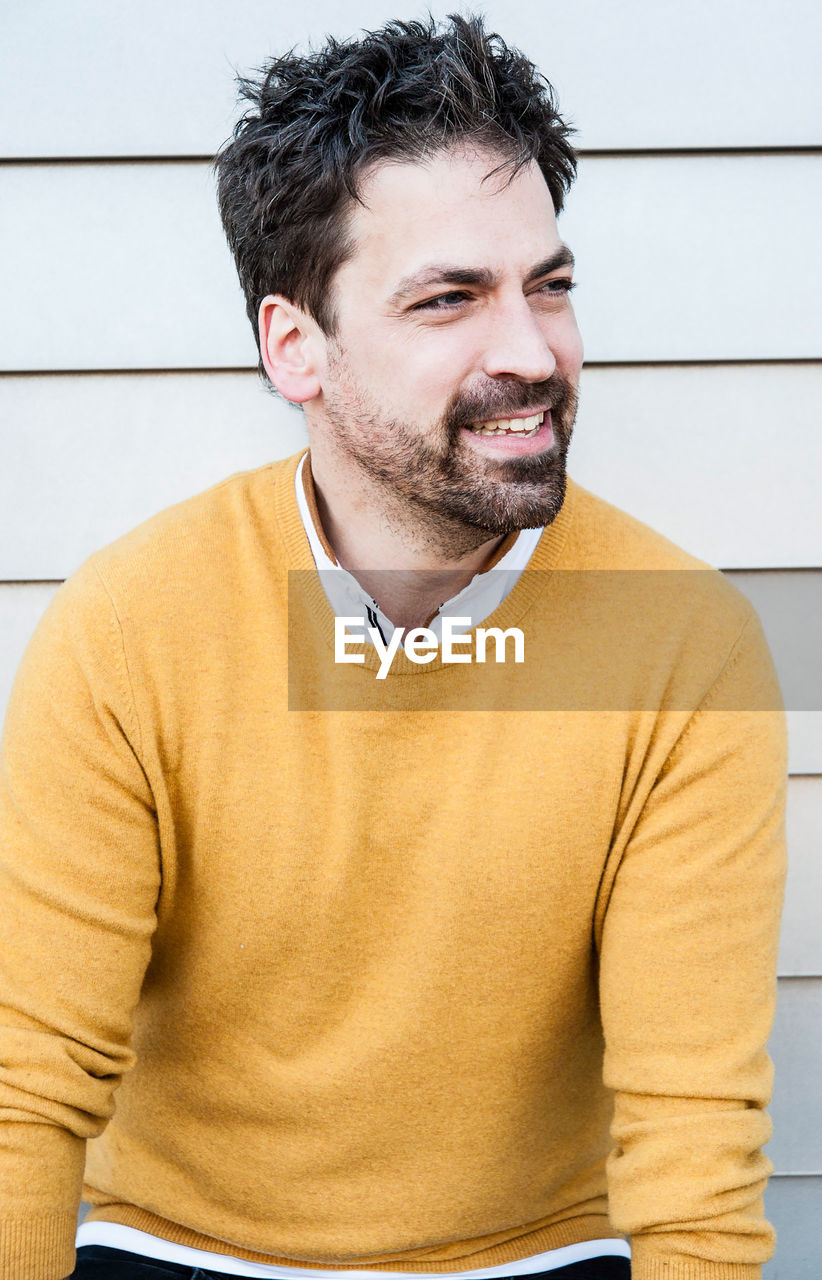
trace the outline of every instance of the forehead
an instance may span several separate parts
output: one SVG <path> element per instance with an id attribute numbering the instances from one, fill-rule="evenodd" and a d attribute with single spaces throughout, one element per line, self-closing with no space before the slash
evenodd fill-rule
<path id="1" fill-rule="evenodd" d="M 347 283 L 368 284 L 387 297 L 398 279 L 434 260 L 475 267 L 488 267 L 497 272 L 523 270 L 561 244 L 550 192 L 538 166 L 532 161 L 510 182 L 510 167 L 488 178 L 504 158 L 494 153 L 462 150 L 437 153 L 425 162 L 385 161 L 373 166 L 359 188 L 365 207 L 355 203 L 348 226 L 357 250 L 340 269 L 336 283 L 344 294 Z"/>

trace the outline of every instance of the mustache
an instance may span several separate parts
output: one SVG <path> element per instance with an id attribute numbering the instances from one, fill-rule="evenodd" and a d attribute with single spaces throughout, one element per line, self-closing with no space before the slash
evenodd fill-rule
<path id="1" fill-rule="evenodd" d="M 481 397 L 461 397 L 448 416 L 450 422 L 455 430 L 471 423 L 501 419 L 531 410 L 535 413 L 546 408 L 550 410 L 576 402 L 577 393 L 573 385 L 561 375 L 555 374 L 541 383 L 520 384 L 518 388 L 509 384 L 497 394 Z"/>

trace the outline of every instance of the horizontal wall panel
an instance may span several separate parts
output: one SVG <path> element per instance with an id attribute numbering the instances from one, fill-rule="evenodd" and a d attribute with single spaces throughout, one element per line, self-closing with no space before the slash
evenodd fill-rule
<path id="1" fill-rule="evenodd" d="M 0 455 L 0 580 L 60 579 L 68 576 L 90 554 L 165 507 L 188 498 L 235 473 L 295 453 L 307 443 L 302 412 L 266 391 L 255 373 L 190 375 L 160 374 L 156 375 L 0 378 Z"/>
<path id="2" fill-rule="evenodd" d="M 816 223 L 822 200 L 822 158 L 814 156 L 601 157 L 586 160 L 560 226 L 578 257 L 580 285 L 575 298 L 589 361 L 629 361 L 817 358 L 822 352 L 822 251 Z M 197 368 L 253 366 L 257 353 L 217 214 L 212 180 L 206 163 L 139 164 L 11 165 L 0 167 L 0 239 L 16 248 L 0 262 L 0 289 L 6 301 L 0 328 L 1 368 L 14 370 Z M 779 192 L 779 228 L 774 225 L 771 192 Z"/>
<path id="3" fill-rule="evenodd" d="M 768 1219 L 775 1227 L 777 1236 L 774 1258 L 763 1266 L 762 1280 L 820 1280 L 820 1256 L 819 1225 L 822 1220 L 822 1176 L 812 1177 L 772 1177 L 765 1192 L 765 1208 Z"/>
<path id="4" fill-rule="evenodd" d="M 0 260 L 0 292 L 6 299 L 0 318 L 0 360 L 4 369 L 147 368 L 255 366 L 257 355 L 242 296 L 219 221 L 212 178 L 207 164 L 180 164 L 44 166 L 0 166 L 0 242 L 16 246 Z"/>
<path id="5" fill-rule="evenodd" d="M 822 1173 L 822 1092 L 818 1086 L 822 1074 L 822 978 L 780 978 L 778 988 L 777 1010 L 769 1048 L 774 1064 L 774 1088 L 770 1111 L 774 1126 L 774 1136 L 766 1148 L 777 1173 Z"/>
<path id="6" fill-rule="evenodd" d="M 822 975 L 822 930 L 820 926 L 820 913 L 822 909 L 822 777 L 794 777 L 789 780 L 786 820 L 788 855 L 788 872 L 779 956 L 779 973 L 787 975 Z M 822 1061 L 818 1071 L 822 1077 Z"/>
<path id="7" fill-rule="evenodd" d="M 569 457 L 570 472 L 586 487 L 633 514 L 697 556 L 721 567 L 804 567 L 822 565 L 822 506 L 818 499 L 822 459 L 822 365 L 763 365 L 589 367 L 583 371 L 580 410 Z"/>
<path id="8" fill-rule="evenodd" d="M 748 571 L 729 571 L 727 576 L 750 601 L 759 616 L 779 678 L 783 704 L 787 709 L 822 714 L 822 569 L 814 570 Z"/>
<path id="9" fill-rule="evenodd" d="M 0 378 L 0 439 L 0 580 L 58 579 L 70 575 L 86 556 L 165 507 L 189 497 L 232 474 L 296 452 L 307 443 L 302 411 L 265 390 L 256 373 L 198 373 L 194 374 L 10 376 Z"/>
<path id="10" fill-rule="evenodd" d="M 27 644 L 40 618 L 45 611 L 57 588 L 55 584 L 30 583 L 26 584 L 0 584 L 0 725 L 4 719 L 13 680 Z"/>
<path id="11" fill-rule="evenodd" d="M 580 412 L 569 457 L 569 471 L 579 483 L 652 526 L 694 554 L 723 568 L 812 567 L 822 563 L 822 515 L 817 493 L 822 461 L 822 365 L 595 367 L 584 370 Z M 297 451 L 306 441 L 301 410 L 266 392 L 255 372 L 240 373 L 24 376 L 0 376 L 0 580 L 63 578 L 90 553 L 164 507 L 200 491 L 228 475 Z M 772 441 L 778 420 L 779 447 Z"/>
<path id="12" fill-rule="evenodd" d="M 397 7 L 379 0 L 360 0 L 344 7 L 320 0 L 309 9 L 263 0 L 239 0 L 229 8 L 217 0 L 200 0 L 194 14 L 189 0 L 125 0 L 115 6 L 100 0 L 74 0 L 69 6 L 52 3 L 7 5 L 0 68 L 1 155 L 208 154 L 224 139 L 235 116 L 233 67 L 246 69 L 294 45 L 320 44 L 329 31 L 342 40 L 397 16 Z M 818 7 L 810 0 L 788 0 L 778 7 L 761 0 L 694 0 L 688 5 L 627 0 L 617 6 L 603 0 L 552 7 L 549 22 L 538 4 L 511 6 L 492 0 L 483 6 L 488 27 L 522 50 L 558 88 L 562 108 L 580 128 L 580 145 L 597 148 L 797 145 L 818 143 L 822 103 L 818 67 L 822 46 Z M 443 16 L 451 6 L 433 4 L 435 15 Z"/>
<path id="13" fill-rule="evenodd" d="M 815 712 L 789 711 L 787 715 L 787 723 L 789 747 L 788 765 L 790 774 L 798 775 L 811 775 L 822 774 L 822 714 Z"/>
<path id="14" fill-rule="evenodd" d="M 589 359 L 614 361 L 815 358 L 822 354 L 822 313 L 817 302 L 822 284 L 822 247 L 818 233 L 818 213 L 822 205 L 822 156 L 764 156 L 606 157 L 585 160 L 560 221 L 560 232 L 577 257 L 579 286 L 573 297 Z M 773 201 L 778 201 L 779 217 L 774 218 Z"/>

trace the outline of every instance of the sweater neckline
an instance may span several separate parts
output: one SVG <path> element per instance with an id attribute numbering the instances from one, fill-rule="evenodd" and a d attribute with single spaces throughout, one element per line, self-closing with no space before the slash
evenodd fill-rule
<path id="1" fill-rule="evenodd" d="M 318 618 L 329 647 L 333 652 L 334 616 L 318 574 L 295 497 L 295 477 L 298 466 L 308 449 L 272 467 L 274 508 L 286 554 L 287 570 L 301 572 L 304 576 L 301 588 L 314 616 Z M 555 520 L 545 528 L 526 569 L 500 605 L 481 624 L 484 628 L 497 627 L 504 629 L 520 626 L 534 603 L 550 585 L 553 570 L 559 566 L 578 501 L 578 485 L 567 475 L 566 492 L 564 502 Z M 412 662 L 400 648 L 392 663 L 391 676 L 412 676 L 420 678 L 427 674 L 449 670 L 450 664 L 443 663 L 439 651 L 431 662 L 422 665 Z M 380 669 L 380 656 L 371 646 L 364 646 L 364 661 L 354 669 L 372 676 Z M 476 626 L 463 635 L 474 635 Z"/>

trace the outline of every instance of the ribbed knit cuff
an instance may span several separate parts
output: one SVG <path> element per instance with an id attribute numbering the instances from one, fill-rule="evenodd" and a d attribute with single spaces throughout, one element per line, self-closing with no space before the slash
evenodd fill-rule
<path id="1" fill-rule="evenodd" d="M 62 1280 L 71 1274 L 75 1265 L 75 1240 L 77 1224 L 76 1214 L 58 1213 L 49 1215 L 6 1217 L 0 1219 L 0 1280 Z"/>
<path id="2" fill-rule="evenodd" d="M 747 1264 L 714 1262 L 698 1259 L 679 1259 L 666 1260 L 658 1256 L 649 1256 L 644 1259 L 633 1256 L 631 1266 L 631 1280 L 761 1280 L 761 1266 L 757 1264 Z"/>

